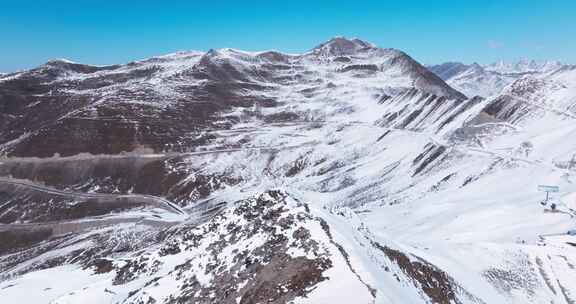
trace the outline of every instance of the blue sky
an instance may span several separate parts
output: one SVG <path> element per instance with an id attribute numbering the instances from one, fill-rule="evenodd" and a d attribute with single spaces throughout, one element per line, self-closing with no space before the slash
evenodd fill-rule
<path id="1" fill-rule="evenodd" d="M 512 60 L 521 58 L 554 59 L 576 64 L 576 0 L 512 0 L 490 1 L 463 0 L 361 1 L 355 0 L 335 1 L 261 1 L 257 0 L 245 1 L 190 1 L 69 0 L 0 0 L 0 72 L 7 72 L 36 66 L 52 58 L 66 58 L 83 63 L 100 64 L 121 63 L 180 50 L 207 50 L 211 48 L 231 47 L 248 50 L 276 49 L 287 52 L 303 52 L 334 36 L 358 37 L 384 47 L 394 47 L 405 51 L 422 63 L 437 63 L 447 61 L 455 61 L 487 63 L 501 59 Z"/>

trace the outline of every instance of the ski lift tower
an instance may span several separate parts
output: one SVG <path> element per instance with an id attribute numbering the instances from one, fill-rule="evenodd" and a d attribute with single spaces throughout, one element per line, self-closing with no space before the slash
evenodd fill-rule
<path id="1" fill-rule="evenodd" d="M 559 188 L 558 186 L 542 185 L 538 185 L 538 190 L 544 192 L 546 192 L 546 197 L 544 201 L 541 202 L 543 203 L 541 204 L 546 205 L 549 199 L 549 194 L 551 193 L 555 193 L 559 192 Z"/>

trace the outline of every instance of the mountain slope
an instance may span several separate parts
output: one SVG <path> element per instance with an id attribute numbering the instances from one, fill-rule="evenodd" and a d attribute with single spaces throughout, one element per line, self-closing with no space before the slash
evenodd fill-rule
<path id="1" fill-rule="evenodd" d="M 363 86 L 367 90 L 378 90 L 388 95 L 414 88 L 441 96 L 464 99 L 463 95 L 453 89 L 401 51 L 376 48 L 358 40 L 349 42 L 353 45 L 360 44 L 349 57 L 325 53 L 322 48 L 339 48 L 341 38 L 329 41 L 309 53 L 299 56 L 291 56 L 272 52 L 250 53 L 229 49 L 174 54 L 119 66 L 96 67 L 56 60 L 32 70 L 15 74 L 0 81 L 0 98 L 5 127 L 0 134 L 1 151 L 14 156 L 33 156 L 72 155 L 83 152 L 98 154 L 111 154 L 130 151 L 143 146 L 159 151 L 174 150 L 184 151 L 205 140 L 200 133 L 203 128 L 225 127 L 233 118 L 222 117 L 222 113 L 255 106 L 272 107 L 279 103 L 279 91 L 298 86 L 308 86 L 308 90 L 326 90 L 326 86 Z M 74 138 L 64 142 L 62 138 Z"/>
<path id="2" fill-rule="evenodd" d="M 122 66 L 66 69 L 65 76 L 50 67 L 11 76 L 13 80 L 0 83 L 11 105 L 7 113 L 14 116 L 1 147 L 8 156 L 1 160 L 0 233 L 8 245 L 0 251 L 0 300 L 64 303 L 88 301 L 120 303 L 180 303 L 184 302 L 257 303 L 265 300 L 275 303 L 570 303 L 576 300 L 574 236 L 566 232 L 573 230 L 575 184 L 572 157 L 576 147 L 572 142 L 576 80 L 573 67 L 517 79 L 500 94 L 489 98 L 465 98 L 399 50 L 382 49 L 356 39 L 335 38 L 302 55 L 289 55 L 273 52 L 250 53 L 231 49 L 172 54 Z M 86 197 L 113 198 L 117 208 L 100 210 L 86 203 Z M 557 185 L 561 191 L 543 206 L 538 184 Z M 38 116 L 39 127 L 35 129 L 20 121 L 20 115 Z M 57 113 L 37 111 L 45 101 Z M 125 80 L 142 71 L 153 71 L 135 80 Z M 87 79 L 104 86 L 84 88 Z M 42 213 L 66 215 L 58 218 L 41 217 Z M 70 137 L 70 130 L 85 131 L 81 136 Z M 69 129 L 71 119 L 86 121 Z M 84 105 L 69 96 L 88 98 Z M 140 205 L 142 197 L 157 199 Z M 28 96 L 25 87 L 39 91 Z"/>

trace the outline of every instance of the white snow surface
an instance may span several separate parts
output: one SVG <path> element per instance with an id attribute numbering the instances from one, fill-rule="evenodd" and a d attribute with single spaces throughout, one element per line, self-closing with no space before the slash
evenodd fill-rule
<path id="1" fill-rule="evenodd" d="M 340 63 L 315 64 L 332 60 L 336 56 L 323 46 L 318 57 L 312 57 L 313 51 L 289 63 L 294 65 L 306 63 L 306 69 L 313 77 L 326 80 L 321 85 L 311 82 L 294 83 L 289 86 L 279 85 L 267 93 L 284 101 L 279 107 L 261 109 L 264 115 L 285 111 L 300 113 L 305 120 L 270 124 L 249 118 L 229 130 L 215 131 L 218 138 L 207 150 L 248 137 L 250 146 L 281 147 L 273 153 L 252 149 L 228 153 L 190 156 L 189 165 L 205 172 L 230 172 L 244 182 L 213 193 L 210 200 L 232 201 L 253 196 L 273 188 L 283 188 L 293 199 L 310 204 L 313 213 L 327 221 L 335 239 L 348 253 L 357 275 L 352 275 L 343 257 L 334 246 L 327 246 L 335 266 L 324 273 L 331 279 L 320 283 L 307 297 L 297 298 L 296 303 L 405 303 L 432 303 L 418 282 L 395 262 L 372 245 L 377 243 L 404 253 L 410 261 L 424 261 L 443 271 L 453 282 L 458 303 L 574 303 L 576 299 L 576 246 L 576 237 L 566 233 L 575 229 L 576 165 L 571 165 L 576 148 L 576 69 L 565 67 L 552 71 L 556 64 L 513 66 L 495 65 L 486 70 L 501 73 L 539 71 L 532 75 L 512 79 L 490 78 L 484 83 L 469 76 L 479 86 L 472 88 L 490 98 L 482 100 L 439 99 L 430 93 L 443 91 L 438 88 L 421 87 L 411 90 L 413 80 L 400 66 L 386 64 L 397 52 L 378 48 L 378 57 L 358 55 L 358 63 L 381 65 L 377 76 L 356 77 L 366 72 L 337 73 Z M 35 272 L 0 283 L 0 302 L 61 303 L 106 303 L 125 298 L 132 288 L 114 289 L 115 295 L 103 291 L 110 286 L 110 277 L 92 275 L 71 265 Z M 166 266 L 159 272 L 164 275 L 157 285 L 136 296 L 143 300 L 150 296 L 164 300 L 178 285 L 167 271 L 186 258 L 185 253 L 162 259 Z M 251 69 L 250 61 L 266 60 L 257 54 L 227 49 L 211 52 L 211 60 L 226 61 L 243 71 Z M 178 75 L 178 71 L 198 61 L 203 54 L 170 55 L 175 59 L 162 64 L 166 77 Z M 541 204 L 545 194 L 536 189 L 541 184 L 560 186 L 561 192 L 551 198 L 559 207 L 554 211 Z M 329 244 L 319 225 L 307 223 L 314 236 Z M 174 94 L 165 80 L 150 80 L 156 88 L 165 86 L 166 94 Z M 359 279 L 376 289 L 376 298 L 372 299 Z M 302 169 L 290 177 L 285 173 L 296 164 L 302 164 Z M 197 270 L 201 283 L 210 284 L 210 276 L 203 277 Z M 129 287 L 141 286 L 145 282 L 136 280 Z M 253 76 L 252 81 L 264 81 Z"/>
<path id="2" fill-rule="evenodd" d="M 552 73 L 567 66 L 557 61 L 537 61 L 524 59 L 517 62 L 510 62 L 500 61 L 492 64 L 482 65 L 475 63 L 468 65 L 463 65 L 456 63 L 448 63 L 444 64 L 445 68 L 451 65 L 455 68 L 461 69 L 458 72 L 452 73 L 447 78 L 443 78 L 449 85 L 465 94 L 469 97 L 477 96 L 490 97 L 497 95 L 506 87 L 518 79 L 528 76 L 534 76 Z M 443 65 L 439 66 L 431 66 L 432 70 Z"/>

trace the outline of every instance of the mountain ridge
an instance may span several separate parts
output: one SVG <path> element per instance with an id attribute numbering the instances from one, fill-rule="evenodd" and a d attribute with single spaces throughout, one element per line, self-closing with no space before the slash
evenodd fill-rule
<path id="1" fill-rule="evenodd" d="M 574 235 L 576 180 L 574 162 L 576 127 L 576 69 L 572 66 L 514 79 L 493 96 L 466 98 L 405 53 L 392 49 L 381 49 L 363 41 L 336 38 L 298 56 L 269 51 L 252 53 L 231 49 L 171 54 L 121 65 L 94 67 L 59 61 L 0 79 L 0 248 L 0 302 L 72 303 L 89 301 L 130 304 L 153 303 L 352 303 L 568 303 L 576 301 Z M 537 185 L 559 186 L 546 202 Z M 478 72 L 484 69 L 476 64 L 467 70 Z M 455 73 L 446 65 L 445 75 Z"/>
<path id="2" fill-rule="evenodd" d="M 561 69 L 564 65 L 557 61 L 546 61 L 538 62 L 534 60 L 519 60 L 521 61 L 508 63 L 503 61 L 490 64 L 482 65 L 475 63 L 468 65 L 457 62 L 449 62 L 437 65 L 430 65 L 427 67 L 448 83 L 459 90 L 470 96 L 475 96 L 477 95 L 485 97 L 496 95 L 505 87 L 510 84 L 515 80 L 528 75 L 543 74 L 551 72 L 555 70 Z"/>

